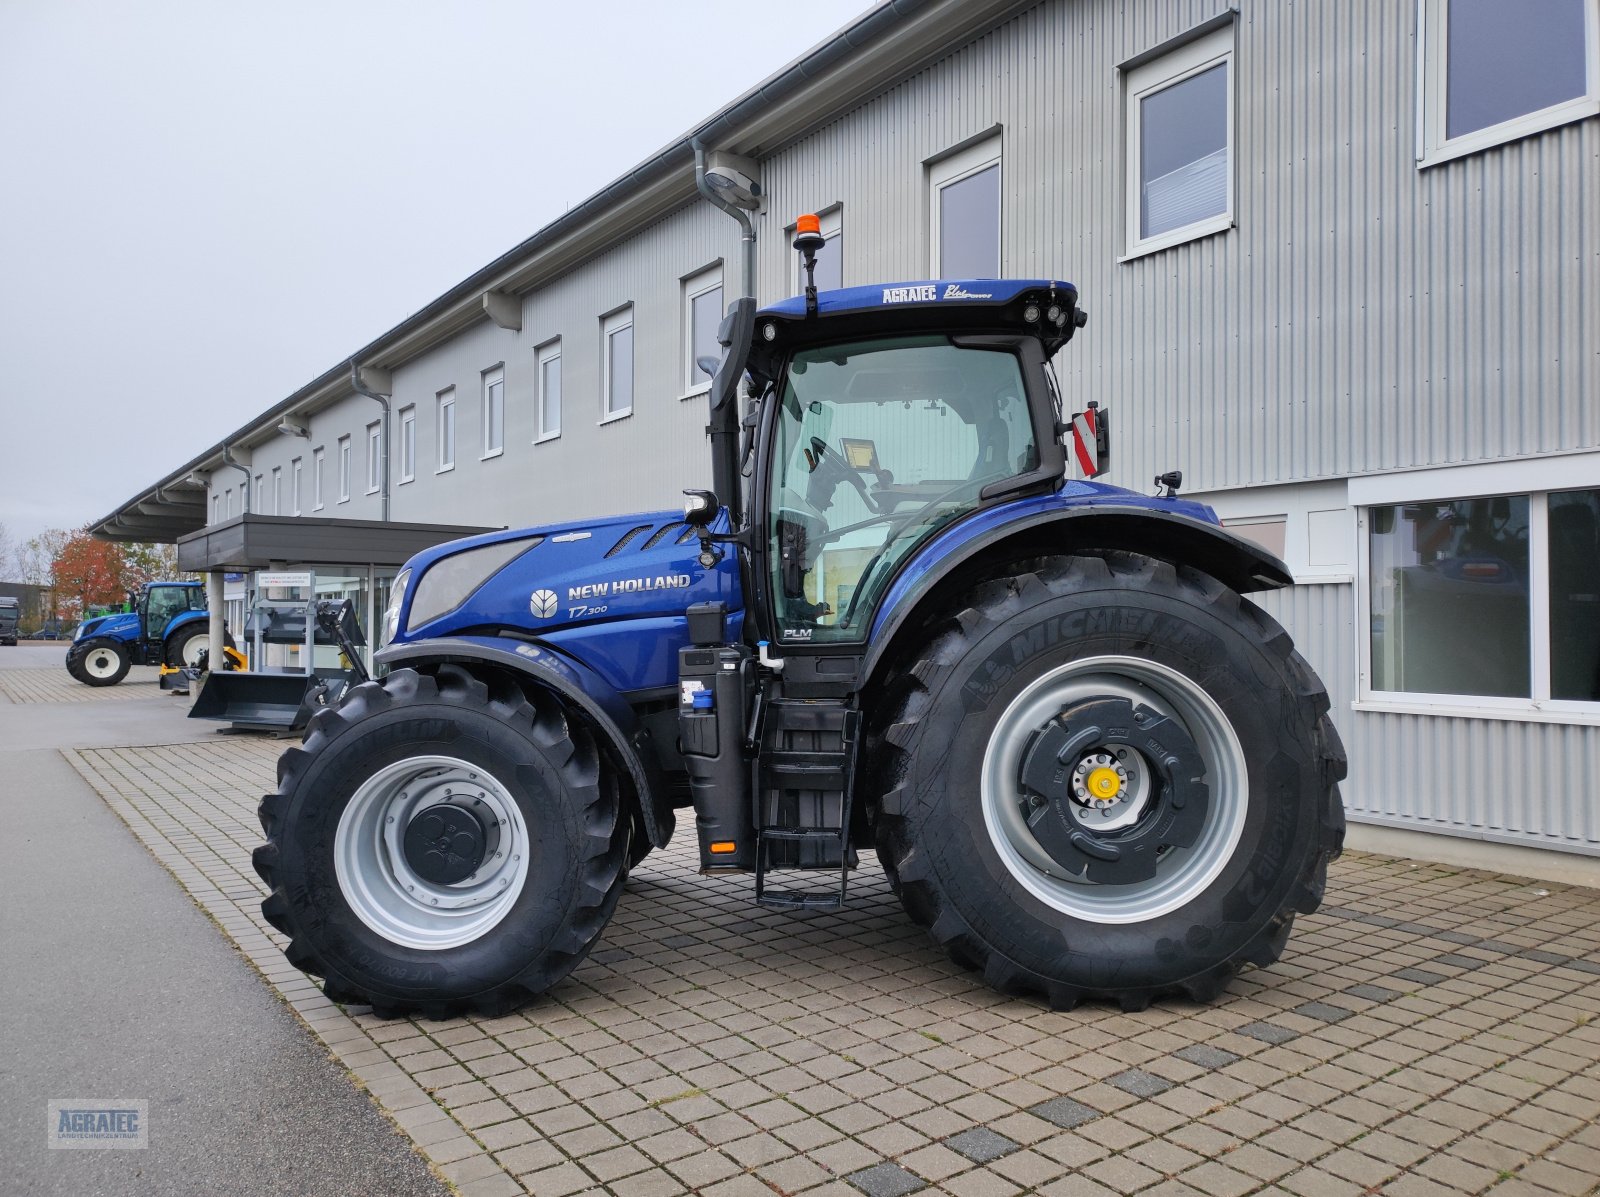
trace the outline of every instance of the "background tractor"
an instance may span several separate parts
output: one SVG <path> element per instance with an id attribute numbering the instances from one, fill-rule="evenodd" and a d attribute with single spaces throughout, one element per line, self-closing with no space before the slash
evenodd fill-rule
<path id="1" fill-rule="evenodd" d="M 1222 529 L 1208 507 L 1165 493 L 1152 497 L 1068 476 L 1067 419 L 1049 362 L 1085 321 L 1073 285 L 1051 280 L 938 280 L 807 293 L 758 312 L 753 298 L 736 299 L 723 323 L 711 397 L 714 491 L 691 491 L 684 509 L 493 533 L 432 548 L 401 569 L 387 614 L 386 678 L 353 687 L 280 761 L 278 789 L 262 801 L 264 915 L 287 936 L 289 961 L 325 979 L 328 996 L 388 1013 L 502 1012 L 557 984 L 593 947 L 617 904 L 628 868 L 674 834 L 675 808 L 692 807 L 702 871 L 749 873 L 756 902 L 804 911 L 839 907 L 861 850 L 873 847 L 904 907 L 952 957 L 1004 992 L 1037 992 L 1059 1009 L 1093 997 L 1138 1010 L 1165 993 L 1210 1000 L 1244 964 L 1277 960 L 1296 914 L 1316 910 L 1345 825 L 1337 788 L 1346 766 L 1322 686 L 1279 625 L 1241 595 L 1291 584 L 1283 563 Z M 1104 464 L 1103 422 L 1089 409 L 1074 446 L 1094 473 Z M 818 242 L 812 217 L 796 239 L 808 262 Z"/>
<path id="2" fill-rule="evenodd" d="M 171 668 L 196 667 L 207 649 L 208 615 L 204 585 L 198 582 L 150 582 L 135 595 L 130 594 L 129 611 L 86 619 L 79 627 L 66 655 L 66 669 L 75 679 L 87 685 L 99 687 L 119 684 L 133 665 L 153 665 Z"/>

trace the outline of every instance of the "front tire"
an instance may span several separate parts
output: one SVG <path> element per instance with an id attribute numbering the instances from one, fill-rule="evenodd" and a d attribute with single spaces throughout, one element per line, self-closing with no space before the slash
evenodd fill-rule
<path id="1" fill-rule="evenodd" d="M 279 761 L 279 789 L 263 799 L 259 812 L 268 841 L 254 852 L 255 868 L 271 889 L 262 913 L 291 940 L 285 954 L 296 967 L 325 978 L 327 995 L 339 1002 L 369 1004 L 382 1016 L 418 1011 L 432 1017 L 504 1013 L 559 983 L 591 950 L 615 908 L 626 872 L 627 822 L 618 791 L 591 735 L 548 694 L 527 694 L 510 679 L 480 680 L 456 665 L 428 674 L 405 669 L 353 688 L 340 706 L 315 715 L 303 749 L 289 749 Z"/>
<path id="2" fill-rule="evenodd" d="M 1164 994 L 1213 999 L 1246 962 L 1267 965 L 1279 958 L 1295 914 L 1313 912 L 1321 901 L 1328 863 L 1341 850 L 1344 820 L 1337 789 L 1346 767 L 1323 688 L 1276 622 L 1212 578 L 1132 553 L 1047 558 L 1026 571 L 979 586 L 954 616 L 930 631 L 921 657 L 892 684 L 879 729 L 879 853 L 907 911 L 955 958 L 1004 992 L 1040 992 L 1058 1009 L 1097 997 L 1137 1010 Z"/>
<path id="3" fill-rule="evenodd" d="M 126 649 L 116 641 L 96 640 L 84 645 L 80 650 L 69 652 L 67 666 L 69 674 L 81 683 L 97 688 L 115 685 L 125 678 L 131 666 L 131 660 Z"/>

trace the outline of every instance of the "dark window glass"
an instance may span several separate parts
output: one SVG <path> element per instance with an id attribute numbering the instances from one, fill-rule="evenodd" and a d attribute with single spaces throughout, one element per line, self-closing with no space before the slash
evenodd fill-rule
<path id="1" fill-rule="evenodd" d="M 1551 691 L 1555 699 L 1600 701 L 1600 489 L 1551 493 L 1548 499 L 1550 586 Z"/>
<path id="2" fill-rule="evenodd" d="M 1525 0 L 1517 4 L 1501 0 L 1448 0 L 1446 136 L 1451 139 L 1582 96 L 1586 92 L 1584 0 Z"/>
<path id="3" fill-rule="evenodd" d="M 1369 511 L 1372 686 L 1381 691 L 1531 698 L 1528 520 L 1529 497 L 1518 495 L 1376 507 Z"/>
<path id="4" fill-rule="evenodd" d="M 630 324 L 610 334 L 609 347 L 610 393 L 608 399 L 608 414 L 630 410 L 633 404 L 633 328 Z"/>
<path id="5" fill-rule="evenodd" d="M 723 316 L 723 292 L 720 286 L 692 298 L 691 303 L 692 331 L 691 341 L 692 359 L 690 366 L 690 379 L 693 384 L 708 382 L 712 376 L 699 367 L 698 362 L 703 357 L 721 359 L 721 348 L 716 338 L 717 331 Z"/>
<path id="6" fill-rule="evenodd" d="M 828 237 L 823 246 L 817 253 L 814 279 L 818 290 L 830 290 L 842 287 L 842 229 L 840 233 Z"/>
<path id="7" fill-rule="evenodd" d="M 1228 63 L 1221 63 L 1143 98 L 1140 107 L 1140 236 L 1147 239 L 1226 212 L 1228 187 Z"/>
<path id="8" fill-rule="evenodd" d="M 958 279 L 997 278 L 1000 274 L 999 234 L 1000 230 L 1000 166 L 996 164 L 941 188 L 939 193 L 940 277 Z"/>

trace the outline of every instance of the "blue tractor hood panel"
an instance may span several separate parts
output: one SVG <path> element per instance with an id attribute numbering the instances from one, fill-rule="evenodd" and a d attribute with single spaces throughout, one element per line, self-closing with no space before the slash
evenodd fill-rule
<path id="1" fill-rule="evenodd" d="M 736 552 L 728 549 L 718 565 L 708 570 L 698 562 L 699 545 L 679 511 L 665 510 L 487 534 L 434 547 L 414 557 L 403 568 L 412 572 L 394 643 L 508 629 L 543 639 L 589 664 L 621 692 L 675 685 L 677 647 L 688 643 L 685 609 L 696 603 L 721 600 L 734 618 L 742 605 Z M 467 579 L 443 603 L 456 605 L 422 622 L 412 623 L 414 609 L 430 614 L 443 604 L 430 590 L 429 571 L 442 566 Z M 472 569 L 466 553 L 522 541 L 525 546 L 496 570 L 492 565 L 507 549 L 492 552 L 486 577 Z M 728 531 L 726 511 L 719 513 L 712 530 Z M 740 624 L 730 619 L 730 635 L 737 635 Z"/>
<path id="2" fill-rule="evenodd" d="M 95 618 L 85 622 L 79 629 L 74 639 L 83 639 L 91 637 L 105 637 L 121 641 L 138 639 L 138 616 L 134 613 L 119 613 Z"/>

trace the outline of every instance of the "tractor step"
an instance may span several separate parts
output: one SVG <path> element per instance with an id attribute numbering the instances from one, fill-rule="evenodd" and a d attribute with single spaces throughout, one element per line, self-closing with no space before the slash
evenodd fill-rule
<path id="1" fill-rule="evenodd" d="M 843 904 L 853 858 L 850 837 L 853 780 L 861 713 L 838 700 L 775 699 L 764 704 L 758 736 L 759 751 L 755 765 L 757 850 L 756 855 L 756 902 L 776 908 L 814 910 L 838 909 Z M 839 869 L 838 891 L 768 890 L 766 881 L 773 871 Z"/>
<path id="2" fill-rule="evenodd" d="M 768 890 L 758 899 L 763 906 L 781 909 L 822 911 L 840 909 L 844 904 L 844 896 L 842 892 L 826 891 L 774 891 Z"/>

